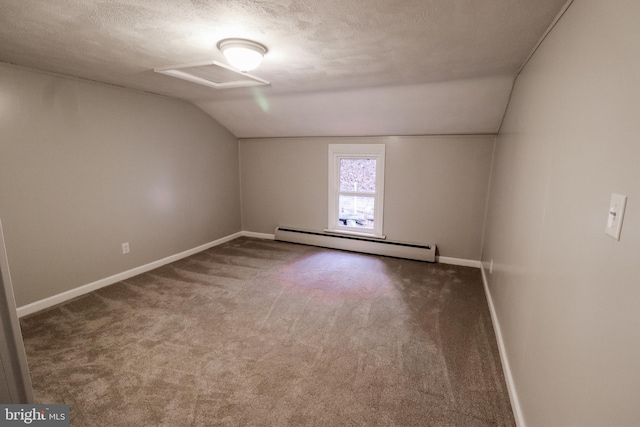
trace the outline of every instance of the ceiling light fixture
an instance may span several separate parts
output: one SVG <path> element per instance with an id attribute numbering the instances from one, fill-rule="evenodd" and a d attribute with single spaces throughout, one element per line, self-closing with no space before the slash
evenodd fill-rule
<path id="1" fill-rule="evenodd" d="M 223 53 L 230 65 L 243 72 L 252 70 L 258 67 L 268 50 L 264 45 L 250 40 L 234 38 L 220 40 L 217 45 L 218 49 Z"/>

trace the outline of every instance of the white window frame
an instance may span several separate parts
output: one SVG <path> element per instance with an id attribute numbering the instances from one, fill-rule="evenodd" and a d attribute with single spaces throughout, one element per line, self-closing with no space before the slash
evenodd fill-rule
<path id="1" fill-rule="evenodd" d="M 385 144 L 329 144 L 328 224 L 327 232 L 356 235 L 384 239 L 383 230 L 384 188 Z M 374 230 L 340 225 L 338 209 L 339 203 L 339 194 L 345 193 L 360 195 L 356 193 L 340 191 L 340 162 L 342 158 L 376 159 L 376 191 L 374 195 Z M 362 193 L 362 196 L 372 196 L 372 193 Z"/>

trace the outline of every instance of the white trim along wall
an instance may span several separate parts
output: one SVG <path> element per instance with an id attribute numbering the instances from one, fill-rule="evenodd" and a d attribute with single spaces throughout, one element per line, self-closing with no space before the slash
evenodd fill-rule
<path id="1" fill-rule="evenodd" d="M 18 317 L 23 317 L 37 312 L 107 286 L 149 271 L 167 264 L 184 258 L 243 236 L 263 239 L 268 240 L 274 240 L 275 236 L 273 234 L 252 232 L 248 231 L 241 231 L 205 244 L 177 254 L 131 269 L 61 293 L 17 308 Z M 446 264 L 481 268 L 480 261 L 446 257 L 436 257 L 437 262 Z"/>
<path id="2" fill-rule="evenodd" d="M 490 291 L 485 270 L 486 267 L 480 261 L 480 266 L 485 294 L 490 312 L 495 335 L 496 337 L 506 383 L 517 427 L 525 427 L 525 423 L 517 393 L 508 358 L 500 325 Z"/>
<path id="3" fill-rule="evenodd" d="M 22 306 L 17 309 L 18 316 L 22 317 L 37 312 L 80 296 L 93 291 L 135 276 L 152 270 L 172 262 L 174 262 L 210 248 L 214 247 L 242 236 L 244 232 L 238 232 L 233 234 L 177 254 L 128 270 L 94 282 L 78 287 L 44 299 Z"/>

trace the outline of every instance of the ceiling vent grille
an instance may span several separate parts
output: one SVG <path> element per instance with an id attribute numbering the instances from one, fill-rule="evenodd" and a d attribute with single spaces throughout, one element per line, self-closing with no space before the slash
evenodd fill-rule
<path id="1" fill-rule="evenodd" d="M 155 72 L 167 75 L 217 89 L 222 89 L 264 85 L 269 85 L 269 82 L 255 76 L 240 71 L 225 64 L 213 60 L 204 62 L 190 63 L 154 69 Z"/>

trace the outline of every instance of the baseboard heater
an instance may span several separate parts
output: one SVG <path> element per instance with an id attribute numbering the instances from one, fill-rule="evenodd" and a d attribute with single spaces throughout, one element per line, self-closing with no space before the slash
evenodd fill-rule
<path id="1" fill-rule="evenodd" d="M 275 231 L 275 240 L 343 250 L 401 258 L 431 262 L 435 262 L 436 245 L 421 245 L 389 241 L 385 240 L 376 240 L 363 237 L 342 235 L 310 231 L 281 227 L 277 227 Z"/>

